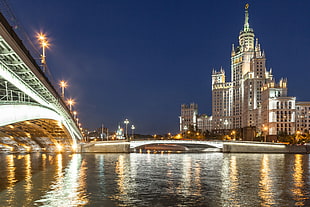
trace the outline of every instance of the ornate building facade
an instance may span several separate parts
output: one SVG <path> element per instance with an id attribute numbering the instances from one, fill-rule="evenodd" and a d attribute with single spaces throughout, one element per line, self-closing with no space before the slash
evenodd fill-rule
<path id="1" fill-rule="evenodd" d="M 180 128 L 180 132 L 186 131 L 190 127 L 199 130 L 204 131 L 208 130 L 213 132 L 227 135 L 232 133 L 240 135 L 245 140 L 254 140 L 255 136 L 268 137 L 267 141 L 276 140 L 278 135 L 282 133 L 288 134 L 303 133 L 310 133 L 310 102 L 296 102 L 296 97 L 288 96 L 287 80 L 282 78 L 277 84 L 274 80 L 271 69 L 267 70 L 266 63 L 266 56 L 259 43 L 249 23 L 249 4 L 245 5 L 245 15 L 243 27 L 239 34 L 237 46 L 232 45 L 231 58 L 231 80 L 227 81 L 224 69 L 216 70 L 212 70 L 212 116 L 198 115 L 198 108 L 197 104 L 185 105 L 181 105 Z"/>
<path id="2" fill-rule="evenodd" d="M 287 97 L 286 81 L 282 80 L 278 83 L 282 86 L 275 86 L 271 69 L 267 70 L 266 65 L 266 56 L 259 43 L 257 38 L 255 39 L 254 30 L 250 27 L 249 18 L 248 3 L 245 7 L 245 17 L 243 29 L 239 33 L 239 38 L 238 46 L 232 45 L 231 60 L 231 81 L 226 83 L 225 71 L 221 68 L 219 71 L 213 70 L 212 75 L 212 107 L 213 129 L 216 131 L 239 130 L 243 137 L 253 138 L 257 132 L 261 134 L 265 130 L 268 135 L 276 135 L 279 131 L 284 130 L 290 134 L 295 132 L 295 97 Z M 291 104 L 284 108 L 278 108 L 274 103 Z M 279 118 L 281 113 L 287 114 L 286 119 Z M 274 91 L 283 91 L 276 94 L 282 94 L 274 97 Z M 262 93 L 266 93 L 264 98 Z"/>

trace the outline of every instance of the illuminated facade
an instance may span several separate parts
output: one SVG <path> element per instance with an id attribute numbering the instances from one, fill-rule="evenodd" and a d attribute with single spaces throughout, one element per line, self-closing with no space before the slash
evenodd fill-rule
<path id="1" fill-rule="evenodd" d="M 310 133 L 310 102 L 296 102 L 296 131 L 298 131 L 302 133 Z"/>
<path id="2" fill-rule="evenodd" d="M 263 98 L 262 107 L 262 121 L 261 130 L 269 135 L 278 135 L 279 133 L 294 134 L 295 132 L 295 105 L 296 97 L 287 97 L 287 80 L 281 79 L 278 85 L 273 82 L 266 84 L 262 87 L 262 100 Z"/>
<path id="3" fill-rule="evenodd" d="M 219 71 L 213 70 L 212 75 L 212 103 L 213 131 L 226 131 L 238 129 L 245 137 L 250 136 L 254 137 L 257 132 L 262 132 L 263 128 L 267 131 L 268 135 L 277 135 L 278 132 L 284 131 L 290 134 L 295 133 L 295 97 L 287 97 L 287 93 L 286 80 L 281 80 L 277 86 L 274 82 L 272 72 L 272 70 L 266 70 L 266 56 L 255 36 L 254 31 L 249 24 L 249 20 L 248 3 L 245 7 L 245 19 L 243 28 L 239 34 L 239 45 L 236 47 L 232 44 L 231 61 L 231 81 L 226 83 L 225 71 L 221 68 Z M 262 90 L 263 86 L 266 86 L 265 90 Z"/>
<path id="4" fill-rule="evenodd" d="M 205 132 L 207 131 L 211 132 L 212 128 L 212 116 L 208 116 L 204 114 L 197 116 L 197 129 L 201 131 L 201 132 Z"/>
<path id="5" fill-rule="evenodd" d="M 231 111 L 232 103 L 232 83 L 230 82 L 226 82 L 225 72 L 221 67 L 220 71 L 217 71 L 213 70 L 212 75 L 212 111 L 213 127 L 211 127 L 215 130 L 226 129 L 231 129 L 232 127 L 232 109 Z"/>
<path id="6" fill-rule="evenodd" d="M 212 129 L 212 116 L 208 116 L 204 114 L 199 115 L 198 112 L 198 105 L 194 103 L 189 104 L 191 105 L 182 104 L 181 107 L 181 116 L 179 116 L 180 122 L 180 131 L 181 133 L 185 132 L 189 130 L 204 132 L 209 131 L 209 133 Z"/>
<path id="7" fill-rule="evenodd" d="M 181 116 L 179 117 L 180 121 L 180 133 L 185 132 L 190 129 L 196 130 L 197 124 L 198 106 L 197 104 L 193 103 L 189 104 L 191 105 L 182 104 L 181 107 Z"/>

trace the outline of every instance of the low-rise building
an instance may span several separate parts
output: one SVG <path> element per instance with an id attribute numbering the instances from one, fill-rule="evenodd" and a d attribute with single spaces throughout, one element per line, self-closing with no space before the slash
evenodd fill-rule
<path id="1" fill-rule="evenodd" d="M 298 101 L 300 102 L 296 102 L 296 131 L 298 131 L 302 133 L 310 133 L 310 102 L 305 102 Z"/>

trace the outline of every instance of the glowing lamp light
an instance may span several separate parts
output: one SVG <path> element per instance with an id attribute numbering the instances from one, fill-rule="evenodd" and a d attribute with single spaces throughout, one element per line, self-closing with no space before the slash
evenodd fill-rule
<path id="1" fill-rule="evenodd" d="M 27 146 L 25 146 L 27 152 L 30 152 L 31 147 Z"/>
<path id="2" fill-rule="evenodd" d="M 58 144 L 56 144 L 57 151 L 60 152 L 62 151 L 63 147 L 62 145 Z"/>
<path id="3" fill-rule="evenodd" d="M 69 106 L 70 111 L 72 111 L 72 107 L 75 103 L 74 99 L 71 99 L 71 98 L 67 100 L 67 103 Z"/>
<path id="4" fill-rule="evenodd" d="M 75 153 L 77 149 L 77 144 L 75 142 L 72 146 L 72 149 Z"/>
<path id="5" fill-rule="evenodd" d="M 61 94 L 62 98 L 64 98 L 65 92 L 65 87 L 66 89 L 68 85 L 66 81 L 62 80 L 61 80 L 59 84 L 59 85 L 61 88 Z"/>

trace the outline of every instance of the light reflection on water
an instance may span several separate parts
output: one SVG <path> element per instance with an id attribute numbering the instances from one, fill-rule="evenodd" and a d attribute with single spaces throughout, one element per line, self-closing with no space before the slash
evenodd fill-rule
<path id="1" fill-rule="evenodd" d="M 309 155 L 291 154 L 287 155 L 281 154 L 223 154 L 219 153 L 183 154 L 97 154 L 36 154 L 14 155 L 0 155 L 0 206 L 213 206 L 310 206 L 310 178 Z"/>

